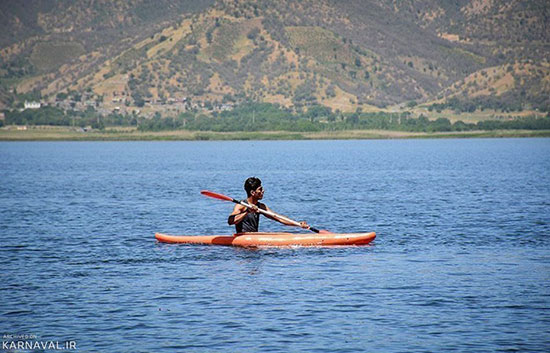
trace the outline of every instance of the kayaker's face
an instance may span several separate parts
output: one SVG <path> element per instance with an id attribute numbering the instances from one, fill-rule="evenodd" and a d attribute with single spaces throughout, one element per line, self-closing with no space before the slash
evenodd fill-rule
<path id="1" fill-rule="evenodd" d="M 263 198 L 264 190 L 262 186 L 261 186 L 252 192 L 252 196 L 256 198 L 257 200 L 261 200 Z"/>

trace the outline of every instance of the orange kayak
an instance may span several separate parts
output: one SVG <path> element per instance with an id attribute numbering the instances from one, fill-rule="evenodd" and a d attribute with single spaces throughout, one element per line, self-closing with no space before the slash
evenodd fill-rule
<path id="1" fill-rule="evenodd" d="M 295 233 L 273 232 L 259 232 L 255 233 L 237 233 L 232 236 L 222 235 L 201 236 L 195 235 L 169 235 L 156 232 L 155 237 L 159 242 L 168 243 L 179 243 L 196 244 L 219 245 L 247 247 L 280 246 L 335 246 L 358 245 L 366 245 L 376 238 L 375 232 L 365 233 L 346 233 L 342 234 L 336 233 Z"/>

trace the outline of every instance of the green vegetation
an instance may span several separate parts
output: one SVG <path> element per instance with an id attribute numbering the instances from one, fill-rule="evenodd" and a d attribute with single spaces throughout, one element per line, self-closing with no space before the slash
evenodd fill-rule
<path id="1" fill-rule="evenodd" d="M 74 42 L 64 42 L 60 43 L 48 42 L 45 42 L 36 44 L 29 59 L 35 67 L 42 72 L 46 72 L 57 68 L 68 61 L 78 58 L 78 56 L 84 54 L 85 50 L 82 44 Z"/>
<path id="2" fill-rule="evenodd" d="M 467 63 L 476 64 L 483 64 L 487 61 L 486 60 L 485 58 L 468 51 L 461 48 L 456 48 L 448 49 L 444 47 L 441 47 L 441 49 L 448 53 L 451 57 L 459 58 L 459 60 L 461 60 Z"/>
<path id="3" fill-rule="evenodd" d="M 466 123 L 462 121 L 451 122 L 446 118 L 431 120 L 422 115 L 417 118 L 408 113 L 335 113 L 328 108 L 314 105 L 304 112 L 295 112 L 270 103 L 248 103 L 239 106 L 232 110 L 209 115 L 187 112 L 175 117 L 162 117 L 160 113 L 151 118 L 146 118 L 133 114 L 112 114 L 101 116 L 90 106 L 85 112 L 67 111 L 52 107 L 44 107 L 37 110 L 9 111 L 5 112 L 5 125 L 40 125 L 85 127 L 90 126 L 94 129 L 103 130 L 107 127 L 133 127 L 142 132 L 176 131 L 176 130 L 205 133 L 207 137 L 209 133 L 244 132 L 250 134 L 271 131 L 294 133 L 329 133 L 349 131 L 365 131 L 369 130 L 394 131 L 412 133 L 445 133 L 508 130 L 550 130 L 550 117 L 541 118 L 533 116 L 508 120 L 487 120 L 476 123 Z M 195 137 L 200 139 L 200 134 Z"/>
<path id="4" fill-rule="evenodd" d="M 492 96 L 486 96 L 464 99 L 460 99 L 456 97 L 449 98 L 443 103 L 433 104 L 428 107 L 429 111 L 440 111 L 446 109 L 450 109 L 456 112 L 473 112 L 477 110 L 483 111 L 484 109 L 499 110 L 505 112 L 523 111 L 527 108 L 534 108 L 541 111 L 550 112 L 550 97 L 542 95 L 536 97 L 532 97 L 526 101 L 525 96 L 525 91 L 520 91 L 518 94 L 510 93 L 498 97 Z"/>
<path id="5" fill-rule="evenodd" d="M 30 76 L 35 74 L 35 70 L 28 58 L 24 57 L 19 57 L 10 62 L 3 61 L 0 65 L 0 78 L 3 82 L 7 79 L 15 80 L 26 76 Z M 8 87 L 10 82 L 5 82 L 8 83 Z"/>
<path id="6" fill-rule="evenodd" d="M 235 50 L 235 45 L 238 40 L 242 36 L 243 26 L 235 23 L 227 23 L 220 26 L 220 22 L 216 22 L 217 25 L 207 31 L 206 32 L 207 41 L 211 44 L 208 50 L 204 53 L 202 57 L 207 60 L 211 58 L 223 62 L 233 54 Z M 215 28 L 215 42 L 213 42 L 213 32 Z"/>
<path id="7" fill-rule="evenodd" d="M 318 106 L 310 107 L 307 112 L 299 113 L 268 103 L 248 103 L 240 106 L 231 111 L 227 111 L 210 116 L 202 114 L 196 115 L 187 113 L 176 118 L 162 118 L 159 114 L 152 119 L 142 121 L 139 126 L 140 131 L 155 131 L 179 129 L 194 131 L 236 132 L 241 131 L 276 131 L 309 132 L 356 130 L 380 130 L 414 132 L 461 132 L 466 131 L 523 129 L 530 130 L 545 130 L 550 129 L 550 118 L 528 117 L 502 121 L 491 120 L 481 121 L 475 124 L 458 121 L 452 123 L 446 118 L 431 120 L 422 115 L 417 118 L 411 117 L 409 113 L 356 113 L 336 114 L 326 107 Z"/>
<path id="8" fill-rule="evenodd" d="M 120 126 L 124 127 L 131 126 L 137 126 L 140 118 L 135 115 L 124 115 L 112 113 L 104 117 L 97 114 L 94 108 L 90 107 L 85 111 L 77 111 L 71 110 L 65 111 L 59 108 L 46 106 L 39 109 L 28 109 L 21 111 L 6 111 L 4 125 L 26 125 L 35 126 L 39 125 L 58 126 L 87 127 L 102 130 L 107 126 Z"/>

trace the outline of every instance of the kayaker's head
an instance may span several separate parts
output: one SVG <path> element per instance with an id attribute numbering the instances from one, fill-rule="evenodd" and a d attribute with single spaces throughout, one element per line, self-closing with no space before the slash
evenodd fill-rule
<path id="1" fill-rule="evenodd" d="M 261 184 L 261 180 L 258 178 L 254 177 L 250 177 L 245 181 L 244 188 L 247 193 L 247 196 L 256 198 L 258 200 L 262 199 L 263 197 L 264 190 Z"/>

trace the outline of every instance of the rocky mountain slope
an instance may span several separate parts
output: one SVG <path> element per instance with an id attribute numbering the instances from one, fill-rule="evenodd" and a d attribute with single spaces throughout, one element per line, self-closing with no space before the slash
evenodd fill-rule
<path id="1" fill-rule="evenodd" d="M 25 97 L 39 96 L 48 102 L 66 94 L 105 103 L 136 107 L 165 102 L 167 110 L 173 102 L 202 106 L 251 100 L 276 103 L 295 108 L 319 104 L 344 111 L 364 110 L 409 103 L 475 102 L 477 107 L 494 106 L 548 110 L 550 106 L 550 4 L 544 0 L 503 1 L 481 0 L 436 1 L 394 0 L 291 0 L 265 1 L 235 0 L 206 1 L 130 0 L 48 1 L 44 0 L 20 1 L 8 0 L 0 3 L 0 100 L 4 107 L 11 107 Z"/>

